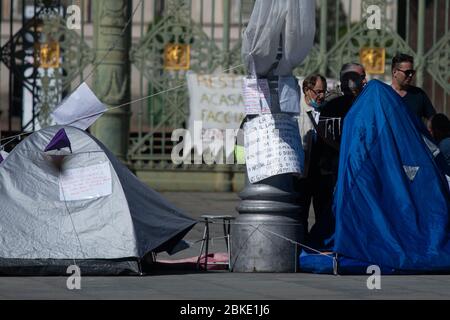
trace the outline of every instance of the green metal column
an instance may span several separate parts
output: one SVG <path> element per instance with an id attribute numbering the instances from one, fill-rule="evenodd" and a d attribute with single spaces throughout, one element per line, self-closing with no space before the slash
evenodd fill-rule
<path id="1" fill-rule="evenodd" d="M 426 5 L 425 0 L 419 0 L 418 13 L 418 28 L 417 51 L 417 59 L 418 57 L 417 66 L 417 86 L 422 87 L 424 82 L 425 59 L 424 61 L 425 49 L 425 23 Z"/>
<path id="2" fill-rule="evenodd" d="M 96 58 L 93 89 L 101 101 L 111 108 L 121 105 L 130 101 L 130 76 L 131 66 L 129 56 L 131 41 L 131 23 L 124 32 L 124 29 L 131 17 L 131 1 L 125 0 L 98 0 L 93 2 L 94 6 L 94 46 L 96 54 Z M 128 106 L 109 111 L 103 115 L 95 124 L 92 129 L 92 133 L 110 149 L 115 155 L 124 160 L 127 154 L 130 120 L 130 110 Z"/>
<path id="3" fill-rule="evenodd" d="M 223 0 L 223 50 L 225 57 L 224 65 L 224 69 L 228 69 L 230 66 L 229 51 L 230 53 L 230 21 L 231 7 L 230 0 Z"/>
<path id="4" fill-rule="evenodd" d="M 327 64 L 326 65 L 327 59 L 326 60 L 327 49 L 327 27 L 328 19 L 327 15 L 328 11 L 327 12 L 328 8 L 327 0 L 321 0 L 321 9 L 320 32 L 320 54 L 319 58 L 320 72 L 323 76 L 326 76 Z"/>

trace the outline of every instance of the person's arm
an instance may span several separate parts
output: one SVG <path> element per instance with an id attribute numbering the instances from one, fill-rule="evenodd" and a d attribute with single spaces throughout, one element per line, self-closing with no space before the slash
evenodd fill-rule
<path id="1" fill-rule="evenodd" d="M 423 102 L 423 107 L 424 117 L 428 120 L 434 115 L 436 114 L 436 111 L 432 103 L 425 92 L 423 91 L 422 90 Z"/>

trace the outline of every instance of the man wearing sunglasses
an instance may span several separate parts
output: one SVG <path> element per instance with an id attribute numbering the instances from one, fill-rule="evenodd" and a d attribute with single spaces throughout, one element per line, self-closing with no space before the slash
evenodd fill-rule
<path id="1" fill-rule="evenodd" d="M 406 54 L 397 54 L 392 60 L 392 87 L 403 99 L 406 104 L 414 114 L 415 114 L 420 118 L 430 119 L 436 112 L 430 100 L 425 92 L 421 89 L 412 85 L 413 79 L 416 72 L 414 69 L 414 58 Z"/>

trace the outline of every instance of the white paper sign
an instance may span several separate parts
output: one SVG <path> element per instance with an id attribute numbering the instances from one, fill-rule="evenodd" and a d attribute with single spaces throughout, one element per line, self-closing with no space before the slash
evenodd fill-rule
<path id="1" fill-rule="evenodd" d="M 243 93 L 244 97 L 245 109 L 246 114 L 260 114 L 271 113 L 270 106 L 270 92 L 269 85 L 267 79 L 244 78 L 243 85 Z"/>
<path id="2" fill-rule="evenodd" d="M 65 170 L 61 173 L 59 181 L 60 197 L 60 201 L 73 201 L 93 199 L 109 195 L 112 193 L 112 183 L 111 172 L 109 162 L 106 162 L 101 164 L 80 168 L 69 169 Z"/>
<path id="3" fill-rule="evenodd" d="M 280 75 L 278 82 L 279 94 L 279 98 L 280 108 L 282 112 L 293 113 L 299 114 L 300 110 L 300 93 L 297 79 L 292 76 L 281 77 Z"/>
<path id="4" fill-rule="evenodd" d="M 80 128 L 80 129 L 85 130 L 93 124 L 107 109 L 103 103 L 99 100 L 86 83 L 82 83 L 71 95 L 61 102 L 61 104 L 53 111 L 51 115 L 55 122 L 60 125 L 68 125 Z"/>
<path id="5" fill-rule="evenodd" d="M 225 129 L 238 129 L 245 116 L 245 110 L 242 92 L 242 87 L 243 77 L 238 75 L 228 74 L 209 74 L 201 75 L 188 71 L 187 78 L 190 100 L 190 112 L 188 128 L 192 137 L 196 137 L 195 127 L 195 123 L 201 123 L 200 139 L 193 139 L 193 147 L 198 150 L 212 149 L 214 154 L 218 154 L 219 150 L 225 145 Z M 197 145 L 200 142 L 201 146 Z"/>
<path id="6" fill-rule="evenodd" d="M 293 116 L 286 114 L 268 114 L 257 117 L 246 123 L 244 127 L 244 132 L 245 156 L 246 160 L 248 177 L 251 183 L 257 182 L 272 176 L 288 173 L 292 173 L 303 174 L 304 156 L 299 133 L 298 123 Z"/>

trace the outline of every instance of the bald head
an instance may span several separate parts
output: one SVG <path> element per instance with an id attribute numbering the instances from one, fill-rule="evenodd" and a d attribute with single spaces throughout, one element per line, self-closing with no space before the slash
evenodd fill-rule
<path id="1" fill-rule="evenodd" d="M 365 69 L 363 65 L 356 63 L 347 63 L 342 66 L 340 74 L 341 88 L 342 92 L 346 95 L 350 95 L 357 96 L 362 91 L 363 87 L 367 84 L 366 75 Z"/>

